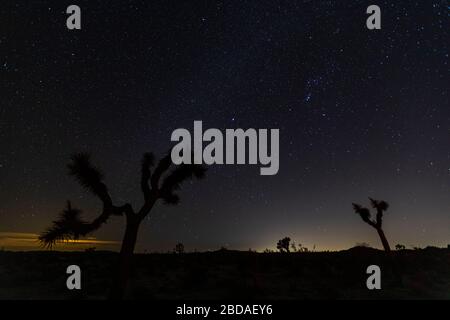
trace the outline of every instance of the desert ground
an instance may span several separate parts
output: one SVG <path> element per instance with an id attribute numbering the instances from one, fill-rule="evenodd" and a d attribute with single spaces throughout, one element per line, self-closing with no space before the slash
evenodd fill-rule
<path id="1" fill-rule="evenodd" d="M 380 250 L 362 247 L 356 247 L 348 250 L 336 252 L 263 253 L 227 250 L 184 254 L 164 253 L 135 254 L 134 269 L 126 297 L 128 299 L 150 299 L 169 300 L 173 299 L 202 300 L 247 299 L 253 300 L 332 299 L 450 299 L 450 250 L 438 248 L 394 251 L 390 257 Z M 0 251 L 0 299 L 14 300 L 21 299 L 106 299 L 118 253 L 101 251 L 81 252 L 60 252 L 54 251 L 20 252 Z M 80 266 L 82 273 L 82 289 L 69 291 L 66 287 L 66 267 L 73 264 Z M 366 267 L 373 264 L 380 266 L 382 290 L 368 290 L 366 286 Z"/>

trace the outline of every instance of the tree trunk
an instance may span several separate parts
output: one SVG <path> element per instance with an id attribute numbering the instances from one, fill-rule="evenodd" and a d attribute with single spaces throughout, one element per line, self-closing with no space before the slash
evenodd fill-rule
<path id="1" fill-rule="evenodd" d="M 391 251 L 390 246 L 382 229 L 380 228 L 376 228 L 377 231 L 382 243 L 383 247 L 386 252 L 390 252 Z"/>
<path id="2" fill-rule="evenodd" d="M 141 221 L 137 216 L 128 216 L 127 214 L 126 228 L 121 248 L 119 259 L 119 264 L 116 272 L 114 276 L 112 288 L 108 299 L 115 300 L 122 300 L 125 294 L 129 278 L 132 267 L 132 263 L 135 246 L 137 238 L 138 229 Z"/>

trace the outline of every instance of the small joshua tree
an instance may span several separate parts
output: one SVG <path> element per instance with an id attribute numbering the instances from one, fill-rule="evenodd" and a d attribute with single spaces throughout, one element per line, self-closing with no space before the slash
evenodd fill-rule
<path id="1" fill-rule="evenodd" d="M 181 243 L 177 243 L 174 249 L 174 252 L 178 254 L 183 254 L 185 249 L 184 245 Z"/>
<path id="2" fill-rule="evenodd" d="M 371 227 L 375 228 L 381 240 L 383 247 L 386 252 L 390 252 L 391 251 L 390 247 L 383 230 L 382 229 L 382 225 L 383 213 L 388 209 L 389 205 L 387 202 L 380 200 L 376 200 L 369 198 L 371 205 L 377 211 L 375 220 L 371 218 L 371 214 L 369 209 L 362 206 L 358 204 L 352 203 L 355 213 L 359 214 L 363 221 L 370 225 Z"/>
<path id="3" fill-rule="evenodd" d="M 288 237 L 286 237 L 278 241 L 277 245 L 277 249 L 281 252 L 290 252 L 289 248 L 290 246 L 290 240 L 292 240 Z"/>
<path id="4" fill-rule="evenodd" d="M 201 165 L 180 165 L 171 170 L 172 163 L 170 153 L 160 160 L 153 171 L 154 163 L 154 157 L 152 153 L 145 153 L 141 165 L 141 177 L 140 184 L 143 195 L 143 204 L 137 212 L 129 203 L 118 206 L 114 204 L 107 187 L 103 181 L 103 175 L 98 168 L 92 165 L 89 154 L 84 153 L 73 155 L 68 166 L 69 172 L 82 186 L 100 199 L 103 205 L 102 211 L 98 217 L 91 222 L 87 222 L 81 218 L 81 211 L 72 207 L 70 201 L 67 202 L 67 207 L 46 231 L 40 235 L 39 239 L 46 247 L 52 247 L 56 242 L 81 238 L 97 230 L 108 221 L 111 216 L 126 216 L 126 226 L 121 248 L 119 266 L 117 274 L 113 280 L 113 285 L 110 295 L 110 299 L 123 299 L 130 272 L 131 264 L 140 224 L 145 219 L 159 199 L 163 200 L 165 204 L 175 205 L 179 203 L 179 197 L 175 192 L 186 179 L 193 178 L 202 178 L 207 170 Z"/>

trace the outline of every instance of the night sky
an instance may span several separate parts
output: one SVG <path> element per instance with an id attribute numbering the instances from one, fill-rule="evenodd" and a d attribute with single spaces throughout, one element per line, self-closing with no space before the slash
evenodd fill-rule
<path id="1" fill-rule="evenodd" d="M 74 152 L 88 151 L 106 176 L 106 182 L 116 203 L 130 201 L 136 209 L 142 202 L 139 180 L 141 155 L 149 150 L 160 156 L 169 149 L 171 132 L 179 127 L 193 130 L 193 120 L 203 120 L 203 128 L 280 128 L 280 170 L 276 176 L 260 176 L 259 165 L 218 165 L 209 167 L 206 178 L 182 186 L 180 206 L 157 205 L 140 229 L 137 251 L 168 251 L 181 241 L 188 250 L 216 250 L 222 246 L 241 250 L 274 248 L 278 239 L 288 235 L 297 243 L 318 250 L 345 249 L 363 242 L 380 248 L 376 232 L 362 221 L 352 210 L 352 201 L 368 205 L 368 196 L 388 201 L 391 205 L 384 219 L 385 232 L 393 247 L 397 242 L 408 246 L 447 245 L 450 241 L 450 134 L 449 1 L 279 1 L 269 0 L 247 1 L 8 1 L 0 3 L 0 245 L 14 250 L 21 246 L 38 247 L 33 238 L 51 224 L 69 198 L 91 220 L 101 211 L 101 201 L 82 189 L 67 173 L 66 165 Z M 115 217 L 93 236 L 110 244 L 121 240 L 125 218 Z M 69 31 L 66 27 L 66 7 L 71 4 L 80 5 L 82 12 L 82 31 Z M 380 5 L 382 12 L 382 30 L 366 29 L 366 8 L 372 4 Z"/>

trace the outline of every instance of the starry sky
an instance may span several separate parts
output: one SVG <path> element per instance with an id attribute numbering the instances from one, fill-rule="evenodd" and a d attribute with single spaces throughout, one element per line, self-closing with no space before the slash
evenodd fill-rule
<path id="1" fill-rule="evenodd" d="M 82 189 L 67 173 L 66 165 L 73 152 L 88 151 L 106 176 L 106 182 L 116 203 L 129 202 L 137 209 L 142 200 L 139 184 L 140 159 L 143 153 L 150 150 L 160 156 L 171 146 L 170 135 L 177 128 L 193 129 L 193 120 L 202 120 L 204 128 L 280 128 L 280 170 L 276 176 L 259 176 L 259 165 L 210 166 L 205 180 L 184 184 L 181 193 L 181 205 L 172 207 L 157 205 L 141 227 L 136 251 L 166 251 L 183 241 L 187 250 L 214 250 L 223 246 L 241 250 L 274 248 L 278 239 L 288 235 L 297 243 L 318 250 L 345 249 L 363 242 L 380 248 L 376 233 L 352 212 L 351 202 L 368 205 L 368 196 L 388 201 L 391 206 L 384 219 L 385 231 L 392 247 L 399 242 L 407 246 L 447 245 L 450 241 L 450 157 L 449 50 L 450 2 L 441 0 L 405 1 L 267 1 L 39 1 L 2 1 L 0 12 L 0 246 L 11 248 L 36 246 L 33 237 L 48 227 L 68 199 L 84 211 L 84 218 L 94 218 L 101 208 L 100 201 Z M 125 219 L 115 217 L 94 235 L 99 247 L 121 240 Z M 70 31 L 66 28 L 66 7 L 71 4 L 80 5 L 82 12 L 82 30 Z M 373 3 L 379 5 L 382 13 L 382 30 L 366 29 L 366 8 Z"/>

